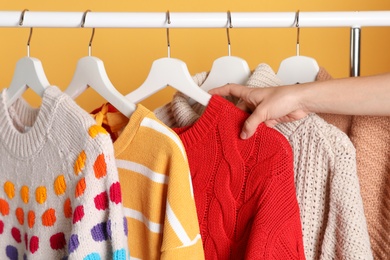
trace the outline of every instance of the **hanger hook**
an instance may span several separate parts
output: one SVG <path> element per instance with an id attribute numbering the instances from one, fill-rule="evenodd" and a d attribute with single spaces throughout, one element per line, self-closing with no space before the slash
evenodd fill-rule
<path id="1" fill-rule="evenodd" d="M 27 56 L 30 57 L 30 43 L 33 31 L 33 29 L 34 28 L 30 27 L 30 31 L 27 43 Z M 24 9 L 21 14 L 19 22 L 19 26 L 23 26 L 24 19 L 25 13 L 26 11 L 30 11 L 28 9 Z"/>
<path id="2" fill-rule="evenodd" d="M 95 32 L 95 28 L 92 28 L 92 34 L 89 42 L 88 49 L 88 56 L 91 56 L 92 54 L 92 43 L 94 36 Z M 88 12 L 92 12 L 89 9 L 85 11 L 83 15 L 82 20 L 81 27 L 84 28 L 85 26 L 86 17 Z"/>
<path id="3" fill-rule="evenodd" d="M 299 11 L 300 13 L 299 9 L 296 13 L 295 18 L 294 24 L 297 29 L 297 34 L 296 47 L 296 51 L 298 57 L 300 54 L 300 34 L 299 17 Z"/>
<path id="4" fill-rule="evenodd" d="M 230 10 L 228 10 L 227 15 L 227 20 L 228 24 L 226 25 L 228 25 L 226 30 L 227 34 L 228 46 L 228 56 L 231 56 L 231 49 L 230 36 L 229 29 L 232 28 L 233 28 L 231 16 L 231 14 Z"/>
<path id="5" fill-rule="evenodd" d="M 167 29 L 167 42 L 168 54 L 168 58 L 170 58 L 170 44 L 169 29 L 169 24 L 171 24 L 170 15 L 169 9 L 168 11 L 167 9 L 166 15 L 166 19 L 168 24 Z"/>

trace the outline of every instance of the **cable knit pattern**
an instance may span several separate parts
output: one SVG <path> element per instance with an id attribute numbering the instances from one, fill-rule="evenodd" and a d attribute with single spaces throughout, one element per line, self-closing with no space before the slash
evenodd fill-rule
<path id="1" fill-rule="evenodd" d="M 56 86 L 46 88 L 40 109 L 32 109 L 20 100 L 8 109 L 6 103 L 6 90 L 2 91 L 0 101 L 0 259 L 119 259 L 128 259 L 127 238 L 127 227 L 123 212 L 121 191 L 113 153 L 113 147 L 110 137 L 104 129 L 95 125 L 94 120 L 69 97 L 61 92 Z"/>
<path id="2" fill-rule="evenodd" d="M 357 167 L 364 207 L 365 212 L 368 224 L 368 229 L 371 240 L 371 245 L 375 259 L 390 259 L 390 161 L 390 117 L 358 116 L 353 116 L 350 137 L 356 148 L 357 154 Z"/>
<path id="3" fill-rule="evenodd" d="M 188 127 L 174 129 L 179 135 L 185 147 L 189 162 L 195 196 L 195 200 L 206 259 L 304 259 L 301 225 L 299 215 L 299 210 L 295 194 L 292 151 L 287 139 L 273 129 L 261 124 L 252 138 L 245 140 L 239 138 L 241 127 L 248 115 L 221 97 L 213 95 L 203 114 L 194 124 Z"/>
<path id="4" fill-rule="evenodd" d="M 352 122 L 352 116 L 348 115 L 333 114 L 325 113 L 318 113 L 317 115 L 324 119 L 327 122 L 337 127 L 342 131 L 348 135 L 349 135 L 350 130 Z M 316 81 L 320 81 L 331 80 L 332 78 L 330 74 L 322 67 L 320 67 L 320 69 L 316 77 Z"/>
<path id="5" fill-rule="evenodd" d="M 311 114 L 306 117 L 294 122 L 278 124 L 275 128 L 287 137 L 293 149 L 296 193 L 300 209 L 304 240 L 305 254 L 307 259 L 319 259 L 323 260 L 334 259 L 357 259 L 364 260 L 373 259 L 368 234 L 367 227 L 356 169 L 356 156 L 355 149 L 350 140 L 344 133 L 334 126 L 327 123 L 315 114 Z M 268 87 L 271 81 L 274 85 L 281 85 L 280 81 L 270 67 L 266 64 L 260 64 L 250 78 L 247 84 L 250 87 Z"/>

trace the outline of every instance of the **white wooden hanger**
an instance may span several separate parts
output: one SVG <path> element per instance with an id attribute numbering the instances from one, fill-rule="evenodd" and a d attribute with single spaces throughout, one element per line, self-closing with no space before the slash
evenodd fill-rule
<path id="1" fill-rule="evenodd" d="M 28 87 L 32 89 L 37 94 L 42 97 L 45 90 L 50 84 L 44 72 L 42 64 L 40 60 L 36 58 L 30 57 L 30 44 L 33 28 L 30 28 L 30 32 L 27 44 L 27 56 L 22 58 L 17 62 L 16 66 L 10 86 L 6 89 L 7 97 L 7 106 L 10 107 L 13 103 L 16 100 L 26 91 Z M 22 24 L 23 26 L 24 14 L 29 9 L 25 9 L 22 13 L 19 23 L 20 27 Z"/>
<path id="2" fill-rule="evenodd" d="M 76 70 L 70 83 L 64 92 L 75 99 L 89 87 L 90 87 L 103 97 L 124 115 L 130 117 L 136 109 L 136 105 L 125 98 L 112 84 L 106 72 L 103 61 L 96 57 L 91 56 L 91 46 L 95 30 L 93 27 L 92 35 L 89 44 L 89 55 L 80 59 L 77 64 Z M 88 11 L 84 13 L 82 26 L 84 28 L 85 18 Z"/>
<path id="3" fill-rule="evenodd" d="M 134 103 L 138 103 L 168 86 L 172 87 L 186 95 L 205 106 L 207 105 L 211 97 L 211 95 L 205 91 L 199 88 L 199 87 L 193 80 L 189 72 L 186 64 L 179 59 L 171 58 L 170 55 L 169 28 L 167 28 L 168 52 L 168 57 L 158 59 L 153 62 L 147 78 L 140 87 L 126 95 L 127 99 Z M 167 16 L 168 24 L 170 24 L 169 10 Z"/>
<path id="4" fill-rule="evenodd" d="M 228 25 L 227 29 L 228 49 L 228 56 L 224 56 L 219 58 L 214 61 L 211 69 L 206 79 L 202 84 L 200 88 L 206 92 L 214 88 L 222 86 L 228 83 L 242 84 L 246 83 L 251 73 L 248 63 L 244 59 L 235 56 L 231 56 L 230 39 L 229 28 L 232 28 L 231 15 L 229 10 L 228 12 Z M 195 103 L 194 99 L 190 99 L 189 102 L 191 105 Z"/>
<path id="5" fill-rule="evenodd" d="M 295 22 L 297 29 L 297 41 L 296 45 L 297 51 L 297 55 L 284 59 L 281 63 L 278 70 L 277 75 L 280 78 L 284 84 L 288 85 L 300 83 L 311 82 L 315 81 L 317 75 L 319 71 L 319 66 L 316 60 L 313 58 L 305 56 L 300 56 L 299 49 L 299 34 L 300 30 L 299 25 L 299 9 L 296 15 Z"/>

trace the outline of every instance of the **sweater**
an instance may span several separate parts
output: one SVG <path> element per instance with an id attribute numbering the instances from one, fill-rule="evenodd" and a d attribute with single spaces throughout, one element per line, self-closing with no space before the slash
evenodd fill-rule
<path id="1" fill-rule="evenodd" d="M 390 223 L 387 216 L 389 214 L 387 209 L 390 202 L 387 195 L 390 186 L 390 182 L 387 177 L 389 173 L 390 165 L 388 160 L 390 152 L 390 117 L 370 116 L 358 116 L 327 114 L 318 114 L 329 123 L 333 124 L 346 133 L 347 133 L 356 149 L 357 165 L 357 172 L 359 179 L 364 208 L 373 254 L 375 259 L 387 259 L 390 254 Z M 322 68 L 321 68 L 316 80 L 324 80 L 331 79 L 330 75 Z"/>
<path id="2" fill-rule="evenodd" d="M 287 123 L 280 123 L 274 127 L 289 140 L 293 150 L 296 192 L 300 208 L 306 259 L 366 259 L 373 259 L 367 228 L 356 165 L 356 151 L 351 141 L 346 134 L 334 126 L 328 123 L 315 114 L 311 114 L 303 119 Z M 281 82 L 267 64 L 260 64 L 247 82 L 248 87 L 265 87 L 281 85 Z"/>
<path id="3" fill-rule="evenodd" d="M 95 110 L 94 117 L 110 129 L 112 134 L 117 136 L 114 146 L 116 162 L 118 167 L 119 177 L 122 189 L 123 203 L 129 229 L 129 238 L 128 243 L 132 259 L 204 259 L 204 255 L 190 176 L 187 158 L 183 145 L 177 134 L 163 124 L 155 117 L 153 113 L 141 105 L 137 105 L 136 110 L 127 121 L 111 104 L 104 104 L 100 110 Z"/>
<path id="4" fill-rule="evenodd" d="M 295 194 L 292 151 L 287 139 L 275 130 L 261 124 L 252 138 L 245 140 L 239 138 L 241 127 L 248 115 L 220 96 L 212 96 L 211 100 L 200 118 L 191 126 L 173 129 L 179 134 L 187 153 L 193 185 L 196 206 L 205 255 L 205 259 L 304 259 L 301 225 L 299 215 L 299 210 Z"/>
<path id="5" fill-rule="evenodd" d="M 353 116 L 350 137 L 356 148 L 357 156 L 357 172 L 359 177 L 365 213 L 367 220 L 372 249 L 375 259 L 389 259 L 390 253 L 390 220 L 389 216 L 390 194 L 390 126 L 390 117 L 382 116 Z"/>
<path id="6" fill-rule="evenodd" d="M 0 259 L 126 259 L 128 255 L 127 238 L 127 227 L 123 212 L 121 190 L 114 158 L 113 146 L 110 137 L 104 129 L 96 125 L 93 119 L 70 98 L 53 85 L 45 90 L 40 109 L 27 108 L 20 100 L 8 109 L 6 104 L 7 100 L 6 89 L 2 91 L 0 98 L 0 184 L 0 253 Z"/>

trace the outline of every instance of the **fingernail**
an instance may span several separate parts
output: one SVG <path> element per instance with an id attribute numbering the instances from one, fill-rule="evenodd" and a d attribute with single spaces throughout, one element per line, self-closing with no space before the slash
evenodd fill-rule
<path id="1" fill-rule="evenodd" d="M 247 139 L 247 134 L 245 132 L 241 132 L 240 137 L 242 139 Z"/>

